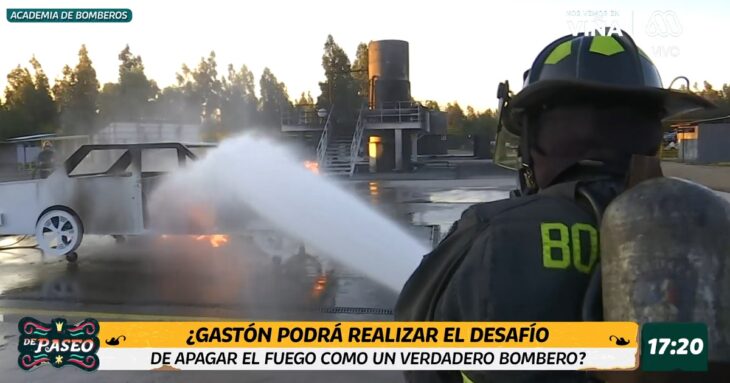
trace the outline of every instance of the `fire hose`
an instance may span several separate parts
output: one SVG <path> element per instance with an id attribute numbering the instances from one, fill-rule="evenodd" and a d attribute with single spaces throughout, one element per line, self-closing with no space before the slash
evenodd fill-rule
<path id="1" fill-rule="evenodd" d="M 20 246 L 16 246 L 20 243 L 31 237 L 31 236 L 27 235 L 23 235 L 25 236 L 22 236 L 13 243 L 9 245 L 0 246 L 0 251 L 12 250 L 17 249 L 36 249 L 38 248 L 38 244 L 32 245 Z"/>

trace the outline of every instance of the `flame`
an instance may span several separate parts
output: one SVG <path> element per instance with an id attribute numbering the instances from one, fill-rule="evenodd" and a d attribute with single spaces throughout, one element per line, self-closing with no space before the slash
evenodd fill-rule
<path id="1" fill-rule="evenodd" d="M 315 161 L 304 161 L 304 165 L 307 169 L 316 174 L 319 174 L 319 164 Z"/>
<path id="2" fill-rule="evenodd" d="M 213 248 L 217 248 L 223 246 L 229 242 L 229 236 L 222 234 L 214 234 L 210 235 L 192 235 L 186 236 L 193 239 L 197 241 L 208 241 Z M 160 235 L 160 239 L 165 240 L 171 237 L 173 237 L 169 235 L 164 234 Z"/>
<path id="3" fill-rule="evenodd" d="M 312 289 L 312 294 L 315 298 L 322 294 L 325 289 L 328 282 L 327 277 L 326 275 L 320 275 L 320 276 L 316 278 L 315 282 Z"/>
<path id="4" fill-rule="evenodd" d="M 199 235 L 194 238 L 198 241 L 208 240 L 212 247 L 217 248 L 228 243 L 229 239 L 228 235 L 218 234 L 211 235 Z"/>

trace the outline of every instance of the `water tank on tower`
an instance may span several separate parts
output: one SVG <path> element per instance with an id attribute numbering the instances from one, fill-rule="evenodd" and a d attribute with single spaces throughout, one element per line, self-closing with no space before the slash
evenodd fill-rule
<path id="1" fill-rule="evenodd" d="M 370 41 L 368 48 L 368 68 L 370 79 L 370 96 L 369 105 L 371 109 L 392 108 L 394 103 L 411 100 L 409 76 L 409 42 L 399 40 Z"/>

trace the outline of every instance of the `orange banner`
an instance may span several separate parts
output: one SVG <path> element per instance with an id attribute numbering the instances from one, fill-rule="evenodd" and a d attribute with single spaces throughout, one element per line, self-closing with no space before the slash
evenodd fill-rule
<path id="1" fill-rule="evenodd" d="M 465 348 L 470 347 L 540 348 L 607 348 L 629 346 L 636 347 L 639 327 L 634 322 L 100 322 L 100 337 L 103 347 L 109 347 L 107 340 L 114 339 L 111 343 L 115 348 L 182 348 L 257 347 L 286 348 L 311 347 L 439 347 Z"/>

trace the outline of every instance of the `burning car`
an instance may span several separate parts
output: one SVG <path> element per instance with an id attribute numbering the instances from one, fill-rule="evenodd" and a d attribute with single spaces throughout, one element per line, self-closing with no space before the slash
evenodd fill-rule
<path id="1" fill-rule="evenodd" d="M 35 235 L 39 246 L 46 255 L 65 256 L 70 261 L 75 261 L 77 257 L 75 251 L 81 243 L 84 234 L 98 234 L 119 236 L 144 234 L 150 229 L 147 208 L 148 196 L 166 173 L 196 159 L 193 149 L 212 146 L 208 144 L 184 145 L 180 143 L 148 143 L 144 144 L 102 144 L 82 145 L 46 178 L 0 183 L 0 235 Z"/>

